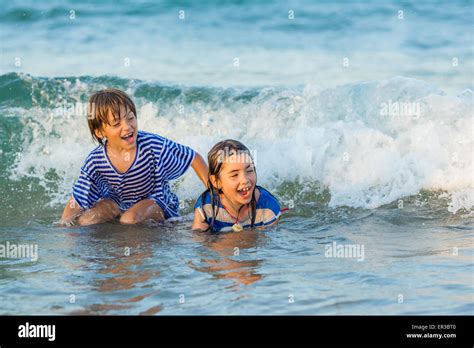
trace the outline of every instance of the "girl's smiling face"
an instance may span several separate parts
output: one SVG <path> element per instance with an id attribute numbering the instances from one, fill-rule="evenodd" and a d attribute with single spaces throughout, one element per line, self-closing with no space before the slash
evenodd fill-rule
<path id="1" fill-rule="evenodd" d="M 238 206 L 244 205 L 250 203 L 256 183 L 256 174 L 252 159 L 247 153 L 238 153 L 230 156 L 225 159 L 218 177 L 211 175 L 211 182 L 216 188 L 220 188 L 225 196 L 233 205 Z"/>
<path id="2" fill-rule="evenodd" d="M 97 130 L 96 133 L 98 136 L 107 138 L 107 144 L 115 150 L 120 151 L 132 150 L 136 147 L 137 129 L 137 118 L 131 110 L 127 110 L 122 105 L 120 108 L 120 113 L 119 117 L 116 117 L 109 111 L 108 120 L 109 124 L 103 124 L 101 131 Z"/>

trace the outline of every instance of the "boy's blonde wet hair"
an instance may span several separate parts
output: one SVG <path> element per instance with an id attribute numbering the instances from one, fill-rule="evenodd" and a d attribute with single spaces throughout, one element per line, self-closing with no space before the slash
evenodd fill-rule
<path id="1" fill-rule="evenodd" d="M 102 130 L 105 124 L 110 125 L 108 117 L 110 111 L 116 122 L 120 117 L 120 107 L 123 106 L 128 114 L 130 110 L 137 117 L 136 109 L 135 105 L 129 96 L 121 90 L 111 88 L 96 92 L 91 96 L 89 100 L 87 117 L 88 121 L 88 125 L 93 139 L 101 144 L 103 139 L 96 134 L 96 130 Z"/>

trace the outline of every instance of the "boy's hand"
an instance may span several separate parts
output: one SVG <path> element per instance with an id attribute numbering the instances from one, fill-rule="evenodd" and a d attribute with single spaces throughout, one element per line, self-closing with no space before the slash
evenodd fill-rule
<path id="1" fill-rule="evenodd" d="M 206 163 L 200 154 L 196 152 L 195 156 L 192 162 L 192 167 L 201 181 L 202 181 L 205 187 L 207 188 L 208 180 L 208 167 Z"/>
<path id="2" fill-rule="evenodd" d="M 81 209 L 72 196 L 71 196 L 64 209 L 63 214 L 58 224 L 61 226 L 69 226 L 73 225 L 74 221 L 81 213 Z"/>

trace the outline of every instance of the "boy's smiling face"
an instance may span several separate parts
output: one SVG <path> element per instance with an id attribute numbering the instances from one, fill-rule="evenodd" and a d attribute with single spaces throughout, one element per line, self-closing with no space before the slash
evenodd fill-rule
<path id="1" fill-rule="evenodd" d="M 106 137 L 108 146 L 117 151 L 127 151 L 135 149 L 138 129 L 137 128 L 137 118 L 131 110 L 126 110 L 125 106 L 120 106 L 120 116 L 114 116 L 109 110 L 108 120 L 109 124 L 103 124 L 101 130 L 96 130 L 96 134 L 100 137 Z"/>
<path id="2" fill-rule="evenodd" d="M 215 176 L 211 176 L 211 181 L 216 188 L 221 188 L 225 196 L 234 206 L 238 206 L 250 203 L 256 183 L 256 174 L 252 159 L 248 154 L 241 153 L 239 154 L 235 154 L 226 158 L 223 164 L 222 169 L 217 180 Z"/>

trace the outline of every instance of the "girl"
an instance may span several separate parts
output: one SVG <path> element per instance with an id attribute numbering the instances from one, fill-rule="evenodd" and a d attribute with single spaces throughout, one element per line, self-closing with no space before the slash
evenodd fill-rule
<path id="1" fill-rule="evenodd" d="M 240 231 L 245 228 L 267 226 L 277 223 L 280 216 L 280 206 L 276 198 L 265 189 L 257 185 L 257 176 L 253 160 L 247 147 L 235 140 L 225 140 L 215 144 L 208 154 L 209 175 L 207 185 L 208 189 L 199 197 L 195 206 L 194 214 L 193 229 L 217 231 Z"/>

